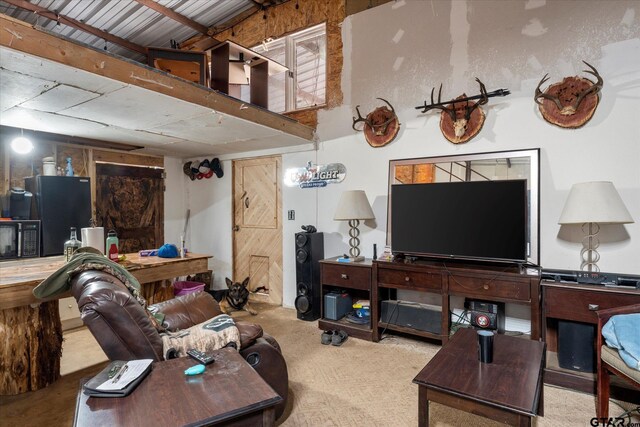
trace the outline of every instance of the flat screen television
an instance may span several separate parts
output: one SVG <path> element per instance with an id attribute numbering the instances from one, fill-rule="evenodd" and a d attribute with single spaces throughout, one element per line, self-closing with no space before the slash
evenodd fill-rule
<path id="1" fill-rule="evenodd" d="M 528 200 L 526 179 L 506 180 L 432 183 L 424 184 L 400 184 L 391 186 L 390 209 L 390 237 L 391 249 L 396 254 L 496 261 L 527 262 Z"/>

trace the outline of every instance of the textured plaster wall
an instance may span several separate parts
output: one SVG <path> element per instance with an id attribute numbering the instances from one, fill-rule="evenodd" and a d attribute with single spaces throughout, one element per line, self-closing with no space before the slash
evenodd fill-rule
<path id="1" fill-rule="evenodd" d="M 295 295 L 294 233 L 304 224 L 313 224 L 325 233 L 325 255 L 332 256 L 348 252 L 348 224 L 332 220 L 342 190 L 365 189 L 377 219 L 360 226 L 363 254 L 370 258 L 374 242 L 380 253 L 385 244 L 388 162 L 392 159 L 535 148 L 541 149 L 541 264 L 546 268 L 579 269 L 580 229 L 556 224 L 572 183 L 594 180 L 613 181 L 636 223 L 620 226 L 603 226 L 600 267 L 604 271 L 640 274 L 640 131 L 637 124 L 640 120 L 640 4 L 636 1 L 410 1 L 398 0 L 348 17 L 342 24 L 344 62 L 342 76 L 343 106 L 318 112 L 318 151 L 283 153 L 283 168 L 303 166 L 308 161 L 346 164 L 346 181 L 320 189 L 283 188 L 283 219 L 290 208 L 296 211 L 296 221 L 283 221 L 283 276 L 284 306 L 293 306 Z M 181 174 L 187 199 L 192 215 L 190 246 L 195 251 L 215 254 L 216 285 L 222 286 L 223 276 L 232 272 L 230 159 L 225 161 L 225 178 L 191 182 Z M 594 65 L 605 79 L 601 102 L 592 120 L 580 130 L 560 129 L 543 121 L 533 101 L 533 92 L 545 72 L 555 81 L 583 72 L 582 59 Z M 480 134 L 465 145 L 454 145 L 445 140 L 440 131 L 438 113 L 421 114 L 413 108 L 428 98 L 431 88 L 443 84 L 443 97 L 448 99 L 464 93 L 475 94 L 478 90 L 474 78 L 479 77 L 490 91 L 504 86 L 513 92 L 506 98 L 492 98 L 484 108 L 488 117 Z M 351 118 L 358 103 L 364 114 L 380 104 L 376 97 L 386 98 L 394 105 L 402 125 L 397 139 L 386 147 L 376 149 L 369 147 L 362 136 L 351 129 Z"/>
<path id="2" fill-rule="evenodd" d="M 361 227 L 361 246 L 365 255 L 371 256 L 373 242 L 380 248 L 385 245 L 388 162 L 392 159 L 533 148 L 541 148 L 541 263 L 545 268 L 579 269 L 580 227 L 560 227 L 557 222 L 572 183 L 594 180 L 612 180 L 636 221 L 640 221 L 640 133 L 634 124 L 640 119 L 640 3 L 632 1 L 608 2 L 480 1 L 404 1 L 400 0 L 348 17 L 343 24 L 344 55 L 343 90 L 345 103 L 342 107 L 320 113 L 318 132 L 321 142 L 316 154 L 319 163 L 340 162 L 347 166 L 347 177 L 344 183 L 317 190 L 287 189 L 284 194 L 285 201 L 305 197 L 301 203 L 308 203 L 306 192 L 317 192 L 318 229 L 325 232 L 325 250 L 327 257 L 348 251 L 348 225 L 331 220 L 340 194 L 346 189 L 365 189 L 377 218 Z M 599 70 L 605 81 L 600 105 L 593 118 L 585 127 L 575 130 L 561 129 L 544 122 L 533 103 L 533 93 L 543 75 L 548 72 L 554 82 L 565 76 L 583 74 L 583 59 Z M 428 98 L 431 88 L 443 84 L 443 97 L 449 99 L 463 93 L 474 94 L 478 92 L 474 77 L 479 77 L 490 90 L 506 86 L 513 94 L 504 98 L 492 98 L 486 107 L 487 119 L 480 135 L 466 144 L 454 145 L 445 140 L 439 129 L 439 114 L 421 114 L 413 108 Z M 601 270 L 640 274 L 640 225 L 636 223 L 622 226 L 602 226 Z M 402 126 L 397 139 L 386 147 L 374 149 L 351 130 L 351 118 L 358 103 L 364 113 L 380 105 L 376 97 L 388 98 L 398 113 Z M 294 296 L 295 270 L 285 270 L 285 303 L 292 304 Z M 285 243 L 293 238 L 285 235 Z"/>

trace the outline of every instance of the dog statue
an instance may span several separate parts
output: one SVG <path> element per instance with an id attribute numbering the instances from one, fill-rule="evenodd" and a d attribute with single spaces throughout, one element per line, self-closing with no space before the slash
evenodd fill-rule
<path id="1" fill-rule="evenodd" d="M 234 282 L 228 278 L 225 279 L 228 289 L 211 291 L 213 296 L 219 303 L 220 308 L 223 313 L 228 314 L 234 311 L 246 311 L 253 315 L 257 315 L 257 311 L 250 307 L 249 302 L 250 291 L 246 288 L 249 282 L 249 276 L 242 283 Z"/>

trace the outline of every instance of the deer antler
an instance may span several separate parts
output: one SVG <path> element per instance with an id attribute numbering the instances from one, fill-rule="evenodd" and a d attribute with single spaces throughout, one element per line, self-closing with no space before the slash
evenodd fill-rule
<path id="1" fill-rule="evenodd" d="M 548 74 L 545 75 L 541 80 L 538 85 L 535 91 L 535 95 L 534 99 L 537 104 L 542 105 L 542 102 L 537 98 L 543 98 L 548 99 L 554 102 L 559 110 L 564 109 L 558 97 L 549 95 L 545 93 L 540 90 L 541 85 L 549 79 Z"/>
<path id="2" fill-rule="evenodd" d="M 584 63 L 593 71 L 587 70 L 582 71 L 592 75 L 597 78 L 597 82 L 593 84 L 590 88 L 586 90 L 579 95 L 574 103 L 574 109 L 577 110 L 582 100 L 589 94 L 595 94 L 599 93 L 603 86 L 603 80 L 596 69 L 585 61 L 581 61 Z"/>
<path id="3" fill-rule="evenodd" d="M 377 133 L 381 135 L 385 133 L 387 127 L 391 122 L 397 118 L 394 108 L 388 101 L 382 98 L 375 98 L 384 102 L 391 108 L 390 112 L 392 113 L 388 119 L 382 123 L 376 123 L 373 125 L 370 123 L 366 121 L 365 122 L 371 126 L 377 127 L 380 131 L 375 133 Z"/>
<path id="4" fill-rule="evenodd" d="M 377 135 L 382 135 L 386 132 L 387 126 L 397 118 L 394 107 L 386 100 L 382 98 L 375 98 L 384 102 L 391 108 L 389 117 L 384 121 L 380 123 L 377 123 L 377 118 L 374 113 L 370 114 L 365 118 L 362 117 L 359 108 L 360 104 L 356 106 L 356 110 L 358 117 L 353 117 L 353 121 L 352 128 L 357 131 L 359 130 L 355 127 L 358 122 L 363 122 L 371 128 L 374 129 Z M 383 109 L 386 109 L 386 107 L 379 107 Z"/>
<path id="5" fill-rule="evenodd" d="M 426 105 L 426 101 L 421 113 L 425 113 L 433 109 L 438 109 L 447 112 L 450 116 L 453 121 L 456 121 L 456 116 L 455 111 L 452 107 L 448 107 L 444 105 L 437 105 L 442 103 L 441 100 L 442 83 L 441 83 L 438 94 L 438 99 L 436 103 L 434 100 L 434 88 L 432 88 L 430 97 L 431 101 L 431 105 Z"/>
<path id="6" fill-rule="evenodd" d="M 488 103 L 489 98 L 487 94 L 485 85 L 477 77 L 476 80 L 480 86 L 480 93 L 481 97 L 473 106 L 469 107 L 467 102 L 466 110 L 465 114 L 465 118 L 467 121 L 470 120 L 472 112 L 481 105 Z"/>
<path id="7" fill-rule="evenodd" d="M 356 112 L 357 110 L 358 117 L 353 117 L 353 121 L 352 128 L 356 131 L 358 131 L 358 129 L 356 129 L 355 125 L 360 122 L 363 122 L 367 124 L 371 127 L 371 123 L 366 119 L 362 117 L 360 112 L 359 109 L 360 104 L 356 106 Z"/>
<path id="8" fill-rule="evenodd" d="M 575 100 L 571 105 L 563 106 L 558 96 L 549 95 L 541 91 L 540 86 L 549 79 L 547 73 L 539 83 L 536 89 L 534 99 L 537 104 L 542 105 L 542 101 L 539 100 L 539 97 L 553 101 L 562 115 L 574 115 L 583 100 L 587 95 L 599 93 L 603 85 L 603 79 L 595 68 L 585 61 L 581 61 L 588 66 L 592 70 L 583 70 L 583 71 L 596 77 L 597 78 L 597 82 L 593 84 L 587 89 L 578 94 Z"/>

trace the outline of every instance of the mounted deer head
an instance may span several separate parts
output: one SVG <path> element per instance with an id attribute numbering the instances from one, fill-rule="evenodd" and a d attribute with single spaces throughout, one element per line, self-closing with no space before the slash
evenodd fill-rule
<path id="1" fill-rule="evenodd" d="M 464 143 L 468 141 L 479 133 L 485 121 L 485 115 L 480 106 L 487 103 L 489 97 L 486 91 L 485 85 L 477 78 L 476 79 L 480 87 L 480 95 L 476 97 L 467 97 L 465 93 L 448 103 L 441 102 L 442 83 L 440 86 L 437 103 L 433 98 L 435 88 L 432 88 L 431 95 L 431 105 L 423 105 L 423 113 L 433 109 L 442 109 L 440 125 L 441 130 L 446 139 L 455 144 Z M 479 98 L 478 102 L 470 102 L 470 98 Z"/>
<path id="2" fill-rule="evenodd" d="M 353 117 L 353 121 L 352 128 L 357 131 L 362 130 L 364 131 L 366 141 L 373 147 L 381 147 L 392 141 L 396 137 L 399 130 L 400 123 L 393 107 L 389 102 L 381 98 L 376 98 L 385 102 L 391 108 L 390 110 L 385 106 L 379 107 L 363 118 L 359 110 L 359 105 L 355 106 L 358 117 Z M 363 124 L 361 129 L 356 128 L 356 124 L 362 122 Z"/>
<path id="3" fill-rule="evenodd" d="M 583 70 L 597 78 L 596 84 L 588 79 L 576 76 L 564 78 L 562 82 L 551 85 L 543 92 L 540 88 L 549 78 L 547 73 L 540 81 L 536 89 L 534 98 L 544 119 L 548 122 L 564 128 L 577 128 L 588 122 L 594 113 L 599 101 L 599 94 L 603 85 L 603 80 L 596 69 L 586 62 L 582 61 L 592 70 Z"/>

